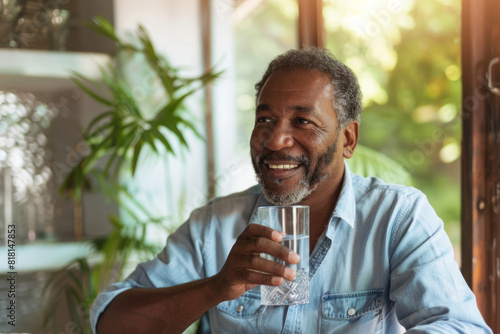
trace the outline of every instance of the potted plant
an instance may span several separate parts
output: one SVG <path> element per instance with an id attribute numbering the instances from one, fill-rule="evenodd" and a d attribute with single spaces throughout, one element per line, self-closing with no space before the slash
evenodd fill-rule
<path id="1" fill-rule="evenodd" d="M 195 124 L 186 117 L 185 100 L 221 74 L 209 71 L 195 78 L 182 77 L 178 69 L 170 65 L 166 58 L 159 55 L 145 29 L 139 25 L 135 35 L 138 41 L 134 44 L 119 38 L 111 24 L 101 17 L 97 17 L 87 26 L 116 42 L 117 51 L 108 67 L 101 68 L 102 82 L 90 80 L 80 73 L 73 73 L 73 81 L 85 93 L 108 109 L 94 118 L 82 132 L 90 152 L 72 169 L 63 182 L 60 189 L 61 193 L 71 196 L 76 203 L 80 203 L 83 191 L 95 184 L 108 200 L 114 201 L 130 218 L 126 223 L 116 213 L 108 217 L 113 227 L 112 232 L 105 238 L 92 241 L 100 260 L 92 265 L 86 258 L 79 259 L 51 277 L 45 286 L 44 293 L 51 298 L 46 311 L 43 326 L 44 330 L 57 325 L 53 310 L 64 296 L 68 305 L 70 318 L 76 330 L 81 333 L 91 333 L 88 311 L 100 290 L 123 276 L 123 264 L 129 260 L 132 253 L 137 252 L 150 257 L 156 255 L 159 250 L 158 246 L 148 243 L 146 236 L 147 227 L 153 225 L 162 227 L 166 217 L 155 217 L 130 194 L 119 179 L 126 174 L 134 175 L 146 148 L 155 153 L 161 150 L 174 155 L 172 137 L 186 149 L 190 148 L 183 131 L 191 131 L 199 136 Z M 141 55 L 160 83 L 165 102 L 156 109 L 145 112 L 132 93 L 122 70 L 128 58 Z"/>

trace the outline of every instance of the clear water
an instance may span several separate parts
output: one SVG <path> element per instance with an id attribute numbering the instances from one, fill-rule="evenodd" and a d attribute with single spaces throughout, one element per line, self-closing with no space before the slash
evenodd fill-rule
<path id="1" fill-rule="evenodd" d="M 308 303 L 309 299 L 309 236 L 300 235 L 294 238 L 293 235 L 288 235 L 283 238 L 281 244 L 282 244 L 299 254 L 300 260 L 298 264 L 292 265 L 287 264 L 287 266 L 297 271 L 297 275 L 293 281 L 286 280 L 279 286 L 271 286 L 261 285 L 261 305 L 291 305 Z M 263 254 L 263 257 L 269 260 L 285 264 L 284 262 L 267 254 Z"/>

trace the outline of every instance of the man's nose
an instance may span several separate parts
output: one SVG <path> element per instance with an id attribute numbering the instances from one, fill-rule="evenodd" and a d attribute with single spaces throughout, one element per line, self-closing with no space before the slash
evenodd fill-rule
<path id="1" fill-rule="evenodd" d="M 292 130 L 289 125 L 284 122 L 276 122 L 270 130 L 265 141 L 265 147 L 273 151 L 278 151 L 285 148 L 291 148 L 294 144 L 294 140 L 292 134 Z"/>

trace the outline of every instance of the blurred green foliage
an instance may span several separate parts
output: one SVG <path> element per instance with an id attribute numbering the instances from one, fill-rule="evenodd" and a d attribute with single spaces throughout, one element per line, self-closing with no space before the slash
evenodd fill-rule
<path id="1" fill-rule="evenodd" d="M 445 228 L 456 247 L 460 242 L 460 148 L 461 134 L 460 111 L 461 87 L 460 56 L 460 0 L 382 1 L 365 0 L 343 1 L 325 0 L 323 11 L 326 33 L 326 45 L 338 59 L 350 66 L 357 75 L 364 95 L 364 109 L 360 131 L 360 144 L 385 154 L 404 166 L 410 172 L 413 185 L 423 191 L 445 224 Z M 296 29 L 297 9 L 295 0 L 269 0 L 264 2 L 243 19 L 235 24 L 236 48 L 237 103 L 242 147 L 246 147 L 253 124 L 254 93 L 253 84 L 259 80 L 268 63 L 275 55 L 297 46 Z"/>
<path id="2" fill-rule="evenodd" d="M 388 155 L 408 169 L 411 174 L 415 187 L 423 191 L 445 224 L 445 228 L 456 246 L 460 243 L 460 165 L 459 161 L 461 136 L 460 109 L 461 90 L 460 55 L 460 0 L 428 0 L 399 2 L 379 2 L 357 0 L 358 12 L 353 11 L 352 5 L 335 1 L 325 1 L 325 12 L 336 12 L 341 21 L 334 26 L 327 24 L 327 47 L 341 60 L 347 63 L 358 76 L 365 96 L 364 100 L 365 108 L 360 129 L 360 143 Z M 325 15 L 326 23 L 331 18 Z"/>

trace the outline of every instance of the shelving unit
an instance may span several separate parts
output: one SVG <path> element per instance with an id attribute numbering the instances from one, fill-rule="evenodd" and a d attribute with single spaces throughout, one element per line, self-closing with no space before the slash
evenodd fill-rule
<path id="1" fill-rule="evenodd" d="M 100 68 L 105 66 L 111 62 L 111 56 L 104 53 L 64 51 L 12 49 L 0 49 L 0 91 L 6 91 L 16 93 L 31 93 L 35 95 L 37 100 L 64 114 L 53 119 L 49 128 L 43 131 L 48 140 L 47 147 L 52 155 L 47 166 L 51 169 L 53 177 L 57 176 L 57 169 L 55 164 L 69 168 L 68 160 L 68 151 L 75 147 L 81 139 L 80 129 L 86 125 L 89 119 L 102 111 L 102 107 L 87 96 L 75 85 L 71 79 L 73 71 L 83 74 L 87 78 L 100 82 L 102 78 Z M 59 202 L 60 207 L 58 211 L 60 216 L 54 220 L 54 232 L 57 237 L 68 241 L 74 233 L 74 221 L 73 205 L 71 201 L 65 200 Z M 57 189 L 62 180 L 55 178 L 53 189 Z M 84 216 L 93 215 L 89 207 L 84 209 Z M 92 201 L 96 195 L 85 196 L 84 201 Z M 104 206 L 95 205 L 93 209 L 103 212 Z"/>
<path id="2" fill-rule="evenodd" d="M 92 79 L 100 79 L 99 66 L 105 66 L 110 60 L 110 55 L 98 53 L 70 52 L 35 50 L 5 49 L 0 49 L 0 90 L 47 91 L 55 91 L 74 88 L 75 86 L 70 79 L 72 70 L 83 74 Z"/>
<path id="3" fill-rule="evenodd" d="M 38 271 L 45 271 L 49 272 L 58 270 L 72 262 L 78 258 L 90 258 L 94 256 L 93 248 L 91 244 L 87 242 L 73 242 L 51 243 L 39 243 L 19 245 L 16 248 L 17 255 L 16 256 L 17 261 L 16 270 L 19 274 L 27 274 Z M 7 273 L 9 269 L 6 262 L 0 264 L 1 273 Z M 0 246 L 0 254 L 7 254 L 7 246 Z"/>
<path id="4" fill-rule="evenodd" d="M 55 197 L 60 181 L 55 165 L 68 169 L 72 166 L 71 153 L 81 140 L 81 128 L 85 126 L 90 118 L 102 111 L 102 107 L 79 90 L 71 79 L 73 71 L 80 73 L 93 80 L 101 81 L 100 67 L 105 66 L 111 61 L 110 53 L 115 49 L 114 42 L 85 27 L 81 22 L 89 22 L 97 15 L 105 17 L 114 26 L 114 9 L 115 1 L 81 0 L 56 2 L 33 0 L 27 0 L 23 26 L 18 28 L 21 38 L 30 38 L 33 43 L 21 43 L 18 49 L 0 49 L 0 91 L 11 92 L 27 101 L 26 105 L 29 110 L 49 108 L 55 114 L 47 128 L 40 125 L 34 120 L 30 123 L 23 120 L 31 128 L 44 128 L 35 133 L 42 132 L 46 141 L 44 147 L 46 155 L 44 165 L 50 169 L 52 174 L 46 197 L 52 199 L 53 212 L 46 221 L 41 221 L 42 232 L 35 242 L 27 243 L 25 235 L 21 233 L 28 225 L 24 216 L 15 220 L 18 227 L 16 254 L 17 258 L 16 267 L 19 277 L 17 298 L 19 302 L 17 312 L 17 332 L 39 332 L 43 318 L 43 310 L 46 304 L 42 292 L 44 285 L 54 272 L 61 269 L 70 262 L 80 257 L 91 258 L 91 265 L 100 260 L 95 255 L 92 244 L 73 241 L 74 229 L 74 204 L 70 199 Z M 48 36 L 42 23 L 35 20 L 55 6 L 70 11 L 65 51 L 40 50 L 51 46 L 39 42 Z M 108 212 L 102 196 L 87 193 L 82 200 L 87 206 L 83 208 L 83 220 L 90 237 L 103 234 L 99 229 L 96 233 L 95 226 L 106 229 Z M 72 322 L 67 315 L 68 306 L 63 301 L 58 308 L 50 311 L 58 313 L 58 328 L 63 330 Z M 0 253 L 7 259 L 7 247 L 0 243 Z M 0 329 L 11 327 L 6 324 L 8 317 L 0 320 Z M 8 299 L 2 298 L 0 304 L 2 310 L 8 307 Z M 4 274 L 0 277 L 4 282 L 7 277 L 5 266 L 1 265 Z M 44 229 L 46 224 L 50 220 L 50 229 Z M 92 224 L 86 225 L 85 216 Z M 4 123 L 0 112 L 0 124 Z"/>

